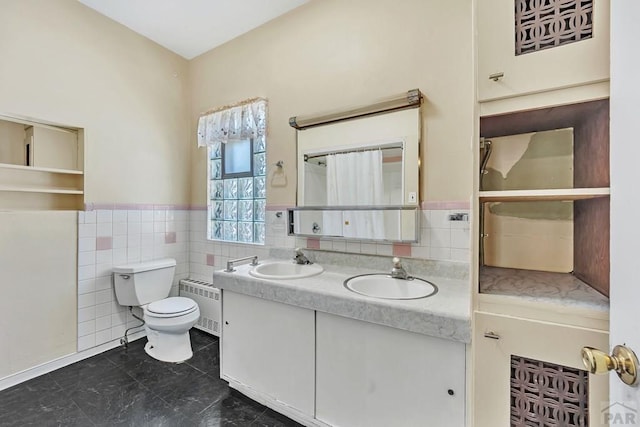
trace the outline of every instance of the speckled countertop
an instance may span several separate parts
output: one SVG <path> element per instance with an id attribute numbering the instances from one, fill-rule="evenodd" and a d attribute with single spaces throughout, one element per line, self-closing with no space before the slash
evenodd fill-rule
<path id="1" fill-rule="evenodd" d="M 391 300 L 368 297 L 354 293 L 346 289 L 343 284 L 346 279 L 354 275 L 377 272 L 388 272 L 388 270 L 379 270 L 388 260 L 381 262 L 382 256 L 377 263 L 372 263 L 366 258 L 354 264 L 377 265 L 376 269 L 321 263 L 325 271 L 319 275 L 302 279 L 274 280 L 259 279 L 249 275 L 250 265 L 237 266 L 235 272 L 216 271 L 213 275 L 213 280 L 216 287 L 226 290 L 323 312 L 401 329 L 422 334 L 469 343 L 471 338 L 471 296 L 469 282 L 464 278 L 445 278 L 426 275 L 414 270 L 425 270 L 418 267 L 419 263 L 408 261 L 405 265 L 410 274 L 428 280 L 437 285 L 438 293 L 431 297 L 412 300 Z M 447 271 L 455 276 L 468 269 L 467 265 L 430 269 L 428 263 L 426 269 L 440 272 Z M 260 260 L 260 263 L 282 261 L 282 259 Z"/>
<path id="2" fill-rule="evenodd" d="M 598 292 L 571 274 L 567 274 L 491 267 L 482 267 L 480 271 L 480 293 L 507 296 L 522 299 L 533 302 L 541 302 L 555 304 L 566 307 L 574 307 L 590 309 L 598 311 L 609 312 L 609 299 Z"/>

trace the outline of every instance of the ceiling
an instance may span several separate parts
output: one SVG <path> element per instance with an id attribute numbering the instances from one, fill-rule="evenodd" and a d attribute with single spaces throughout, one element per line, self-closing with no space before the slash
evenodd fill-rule
<path id="1" fill-rule="evenodd" d="M 207 51 L 255 28 L 309 1 L 310 0 L 78 0 L 78 1 L 187 59 L 191 59 Z"/>

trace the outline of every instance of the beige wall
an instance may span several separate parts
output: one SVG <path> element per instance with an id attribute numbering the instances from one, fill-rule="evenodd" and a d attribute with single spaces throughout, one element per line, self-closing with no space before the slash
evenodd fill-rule
<path id="1" fill-rule="evenodd" d="M 24 116 L 86 128 L 85 201 L 103 203 L 189 203 L 189 149 L 187 61 L 73 0 L 0 0 L 0 112 Z"/>
<path id="2" fill-rule="evenodd" d="M 192 119 L 191 124 L 193 158 L 192 187 L 192 204 L 206 204 L 206 149 L 195 149 L 195 130 L 198 112 L 255 96 L 263 96 L 269 99 L 268 163 L 284 160 L 288 181 L 287 187 L 268 187 L 268 204 L 295 204 L 295 130 L 287 125 L 289 117 L 361 104 L 416 88 L 425 93 L 422 201 L 468 201 L 472 192 L 472 163 L 471 142 L 473 127 L 472 9 L 470 0 L 443 1 L 439 0 L 348 0 L 316 0 L 195 59 L 190 62 Z"/>

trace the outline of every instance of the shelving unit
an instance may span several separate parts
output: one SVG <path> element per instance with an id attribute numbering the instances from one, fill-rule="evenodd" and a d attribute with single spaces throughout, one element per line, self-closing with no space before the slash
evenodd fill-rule
<path id="1" fill-rule="evenodd" d="M 84 204 L 84 133 L 83 129 L 45 123 L 39 123 L 32 120 L 0 115 L 0 209 L 15 210 L 75 210 L 82 209 Z"/>
<path id="2" fill-rule="evenodd" d="M 496 291 L 483 272 L 484 267 L 505 269 L 501 277 L 502 284 L 512 282 L 513 294 L 519 294 L 518 286 L 527 276 L 526 270 L 532 270 L 532 276 L 540 271 L 569 276 L 594 292 L 607 296 L 609 288 L 609 108 L 608 99 L 593 101 L 485 117 L 480 118 L 480 135 L 486 140 L 502 138 L 497 152 L 489 152 L 489 156 L 496 156 L 513 171 L 518 168 L 520 181 L 510 182 L 502 170 L 502 176 L 495 171 L 483 170 L 484 177 L 491 173 L 490 187 L 478 192 L 481 223 L 479 293 Z M 562 188 L 516 188 L 521 181 L 523 186 L 530 187 L 536 183 L 543 183 Z M 549 132 L 545 143 L 542 132 L 561 131 L 564 141 L 556 140 L 559 134 Z M 532 149 L 534 138 L 539 136 L 537 149 Z M 511 281 L 509 272 L 519 272 Z M 500 293 L 509 292 L 502 286 Z M 485 146 L 480 159 L 488 150 Z M 566 138 L 571 135 L 573 140 L 567 142 Z M 514 140 L 512 152 L 509 143 Z"/>

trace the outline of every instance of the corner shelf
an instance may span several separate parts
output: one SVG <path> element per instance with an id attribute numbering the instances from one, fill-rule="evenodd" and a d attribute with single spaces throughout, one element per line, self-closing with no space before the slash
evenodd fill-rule
<path id="1" fill-rule="evenodd" d="M 56 188 L 36 187 L 18 186 L 4 185 L 0 185 L 0 191 L 5 192 L 13 192 L 36 193 L 63 194 L 78 195 L 84 194 L 84 191 L 82 190 L 71 188 Z"/>

